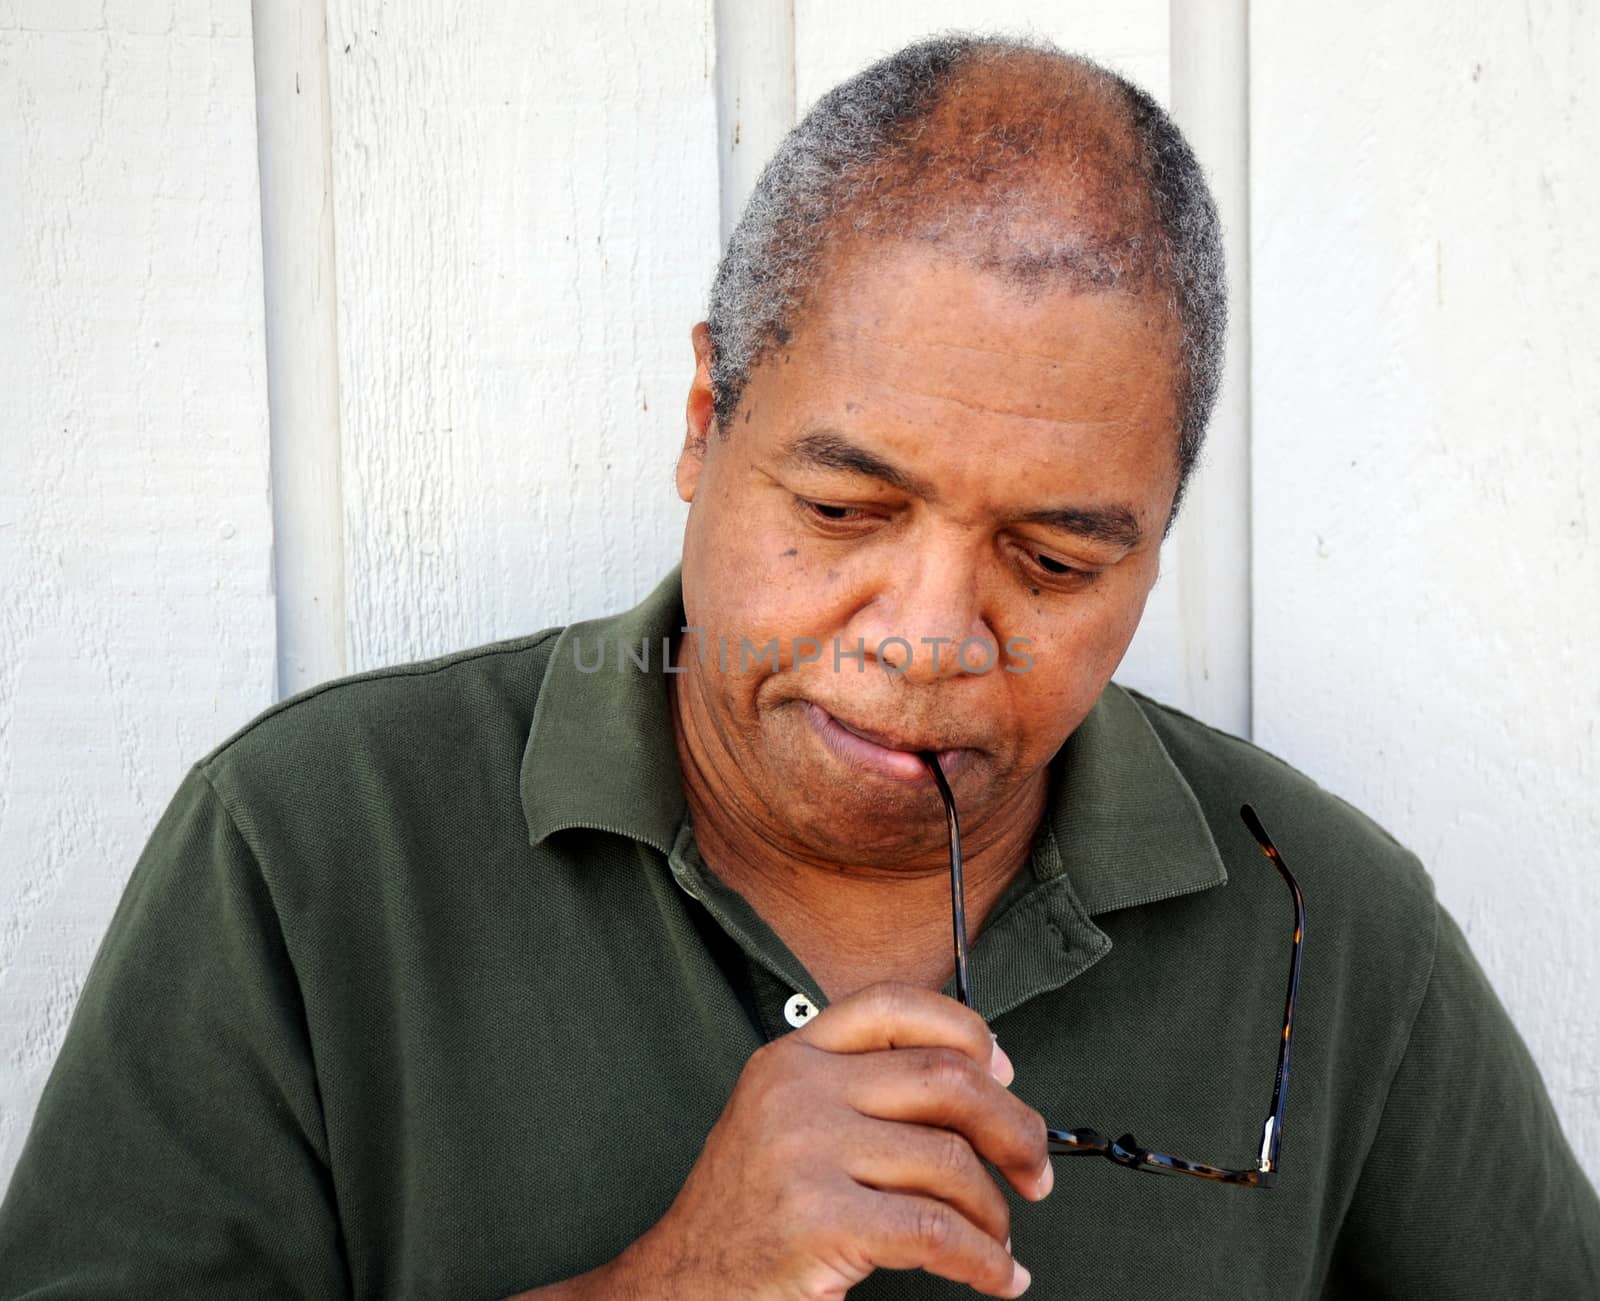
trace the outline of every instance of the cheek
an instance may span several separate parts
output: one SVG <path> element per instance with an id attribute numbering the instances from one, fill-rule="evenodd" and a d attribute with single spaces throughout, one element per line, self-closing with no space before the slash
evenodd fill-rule
<path id="1" fill-rule="evenodd" d="M 1067 615 L 1056 619 L 1044 634 L 1036 637 L 1030 651 L 1035 660 L 1035 672 L 1043 674 L 1037 690 L 1075 707 L 1095 698 L 1117 668 L 1139 624 L 1149 587 L 1143 581 L 1126 589 L 1083 598 Z M 1035 614 L 1031 625 L 1044 628 L 1045 618 Z"/>
<path id="2" fill-rule="evenodd" d="M 726 624 L 743 610 L 759 621 L 763 607 L 784 603 L 781 595 L 795 569 L 796 558 L 784 554 L 792 546 L 768 516 L 749 509 L 749 503 L 736 501 L 727 492 L 708 483 L 692 505 L 684 536 L 684 567 L 686 595 L 691 583 L 698 598 L 695 607 L 701 622 Z"/>
<path id="3" fill-rule="evenodd" d="M 708 664 L 721 680 L 718 691 L 732 697 L 753 697 L 773 675 L 769 645 L 776 641 L 779 668 L 789 670 L 797 638 L 811 637 L 826 645 L 836 630 L 824 576 L 801 569 L 798 557 L 786 556 L 783 544 L 762 546 L 747 532 L 742 532 L 724 548 L 707 548 L 713 560 L 698 571 L 691 620 L 704 644 Z"/>

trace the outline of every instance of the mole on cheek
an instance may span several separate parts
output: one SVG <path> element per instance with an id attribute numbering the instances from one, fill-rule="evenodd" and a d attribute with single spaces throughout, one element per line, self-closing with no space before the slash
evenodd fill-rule
<path id="1" fill-rule="evenodd" d="M 791 548 L 782 554 L 784 557 L 795 557 L 798 553 L 796 548 Z"/>

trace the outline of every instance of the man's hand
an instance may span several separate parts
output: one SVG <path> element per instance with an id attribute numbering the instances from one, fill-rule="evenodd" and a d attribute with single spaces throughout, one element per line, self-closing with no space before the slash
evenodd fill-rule
<path id="1" fill-rule="evenodd" d="M 1028 1273 L 1009 1255 L 1009 1206 L 983 1161 L 993 1164 L 1022 1197 L 1044 1198 L 1053 1182 L 1042 1117 L 1006 1091 L 1012 1068 L 980 1017 L 947 997 L 906 985 L 878 984 L 835 1004 L 802 1029 L 763 1047 L 752 1056 L 677 1199 L 659 1223 L 604 1270 L 612 1295 L 697 1298 L 759 1298 L 765 1301 L 836 1301 L 876 1268 L 922 1269 L 998 1297 L 1016 1297 L 1028 1286 Z"/>

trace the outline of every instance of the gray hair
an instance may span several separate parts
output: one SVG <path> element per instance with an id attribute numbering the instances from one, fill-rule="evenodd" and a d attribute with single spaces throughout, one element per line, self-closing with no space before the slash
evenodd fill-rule
<path id="1" fill-rule="evenodd" d="M 879 239 L 924 241 L 945 247 L 1032 292 L 1063 283 L 1077 290 L 1157 293 L 1177 329 L 1178 484 L 1169 527 L 1198 458 L 1219 385 L 1227 316 L 1224 260 L 1217 212 L 1199 164 L 1173 121 L 1146 92 L 1100 65 L 1039 40 L 951 33 L 919 41 L 873 64 L 824 95 L 784 140 L 761 174 L 719 265 L 708 304 L 714 410 L 721 437 L 726 437 L 753 369 L 773 346 L 785 344 L 828 255 L 849 242 Z M 985 103 L 969 91 L 986 76 L 1004 92 Z"/>

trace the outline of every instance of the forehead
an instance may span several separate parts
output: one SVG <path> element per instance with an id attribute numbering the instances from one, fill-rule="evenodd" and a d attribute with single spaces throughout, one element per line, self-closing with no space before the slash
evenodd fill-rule
<path id="1" fill-rule="evenodd" d="M 786 391 L 814 389 L 816 398 L 839 397 L 854 385 L 857 404 L 872 395 L 881 404 L 944 401 L 1032 420 L 1078 423 L 1095 420 L 1176 427 L 1178 330 L 1165 302 L 1153 294 L 1082 290 L 1035 278 L 1022 282 L 921 244 L 873 243 L 845 248 L 829 258 L 802 308 L 766 349 L 752 379 L 779 377 Z"/>
<path id="2" fill-rule="evenodd" d="M 1043 476 L 1066 488 L 1082 489 L 1090 475 L 1144 495 L 1160 495 L 1176 466 L 1175 331 L 1160 302 L 1123 293 L 1085 292 L 1014 282 L 919 245 L 877 245 L 832 261 L 784 339 L 771 347 L 753 372 L 740 419 L 771 454 L 784 458 L 797 439 L 825 431 L 886 455 L 905 468 L 921 465 L 945 483 L 964 483 L 990 501 L 1026 495 L 1027 476 Z"/>

